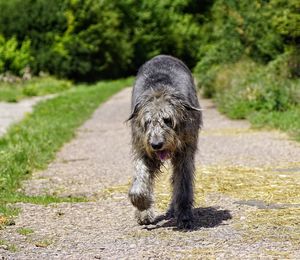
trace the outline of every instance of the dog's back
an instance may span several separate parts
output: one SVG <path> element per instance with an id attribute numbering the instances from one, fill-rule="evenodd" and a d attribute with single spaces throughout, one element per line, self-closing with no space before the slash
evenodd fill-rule
<path id="1" fill-rule="evenodd" d="M 132 95 L 132 110 L 138 102 L 140 97 L 149 91 L 153 90 L 158 91 L 168 88 L 177 92 L 181 94 L 185 99 L 188 103 L 197 108 L 199 108 L 199 105 L 194 84 L 194 81 L 191 73 L 187 66 L 183 62 L 178 59 L 171 56 L 165 55 L 160 55 L 153 58 L 144 64 L 139 70 L 136 79 Z"/>

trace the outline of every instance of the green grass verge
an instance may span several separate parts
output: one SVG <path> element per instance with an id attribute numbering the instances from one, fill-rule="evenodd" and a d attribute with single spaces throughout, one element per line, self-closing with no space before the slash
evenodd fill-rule
<path id="1" fill-rule="evenodd" d="M 236 63 L 224 66 L 218 73 L 214 82 L 215 100 L 218 106 L 218 109 L 232 119 L 249 119 L 252 124 L 256 127 L 265 127 L 278 129 L 289 133 L 295 140 L 300 141 L 300 79 L 287 77 L 288 73 L 283 70 L 287 66 L 279 65 L 275 62 L 269 64 L 265 67 L 250 60 L 242 60 Z"/>
<path id="2" fill-rule="evenodd" d="M 0 82 L 0 101 L 13 102 L 17 102 L 22 99 L 28 97 L 36 96 L 40 96 L 57 93 L 64 91 L 72 87 L 72 82 L 65 80 L 60 80 L 52 77 L 46 76 L 48 77 L 37 77 L 27 81 L 22 81 L 18 83 L 8 83 Z"/>
<path id="3" fill-rule="evenodd" d="M 11 127 L 6 135 L 0 139 L 0 213 L 5 214 L 10 214 L 13 212 L 7 207 L 7 203 L 26 202 L 45 204 L 53 202 L 72 201 L 80 201 L 80 198 L 57 198 L 49 196 L 33 197 L 26 196 L 16 192 L 20 185 L 22 180 L 29 177 L 32 172 L 36 170 L 45 168 L 54 158 L 56 153 L 64 143 L 70 140 L 74 137 L 76 128 L 80 126 L 85 120 L 89 118 L 93 111 L 98 107 L 100 103 L 108 99 L 109 97 L 123 88 L 132 84 L 133 80 L 131 78 L 122 80 L 101 82 L 92 86 L 79 86 L 70 90 L 55 98 L 39 103 L 34 109 L 33 113 L 29 114 L 23 121 Z"/>
<path id="4" fill-rule="evenodd" d="M 269 127 L 278 129 L 289 133 L 295 140 L 300 142 L 300 107 L 293 107 L 286 111 L 282 112 L 268 112 L 270 113 L 259 112 L 253 113 L 248 116 L 248 118 L 252 124 L 256 127 L 260 127 L 259 128 L 268 126 Z"/>

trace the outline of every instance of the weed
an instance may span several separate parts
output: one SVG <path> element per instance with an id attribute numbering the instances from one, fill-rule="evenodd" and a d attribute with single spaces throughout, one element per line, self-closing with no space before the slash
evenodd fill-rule
<path id="1" fill-rule="evenodd" d="M 11 244 L 4 240 L 0 240 L 0 246 L 4 247 L 2 248 L 11 252 L 17 252 L 18 250 L 18 249 L 15 245 Z"/>
<path id="2" fill-rule="evenodd" d="M 35 232 L 30 228 L 18 228 L 17 230 L 17 234 L 18 233 L 25 236 L 29 235 Z"/>

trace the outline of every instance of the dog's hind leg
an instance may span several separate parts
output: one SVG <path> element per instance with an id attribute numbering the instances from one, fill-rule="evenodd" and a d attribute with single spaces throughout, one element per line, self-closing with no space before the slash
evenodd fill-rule
<path id="1" fill-rule="evenodd" d="M 151 167 L 150 167 L 149 163 L 146 158 L 142 158 L 135 161 L 135 174 L 132 185 L 129 191 L 129 197 L 133 205 L 137 208 L 136 215 L 137 220 L 139 224 L 143 225 L 144 224 L 150 224 L 154 219 L 154 213 L 152 208 L 153 202 L 154 204 L 153 185 L 155 170 Z"/>

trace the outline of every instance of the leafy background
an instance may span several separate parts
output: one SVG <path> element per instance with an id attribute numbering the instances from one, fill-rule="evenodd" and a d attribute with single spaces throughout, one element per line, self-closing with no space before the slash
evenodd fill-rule
<path id="1" fill-rule="evenodd" d="M 38 75 L 45 72 L 60 78 L 89 82 L 105 79 L 119 78 L 135 74 L 139 66 L 152 57 L 161 53 L 173 55 L 181 59 L 192 69 L 204 96 L 215 98 L 220 110 L 233 118 L 248 118 L 254 122 L 265 125 L 269 122 L 286 120 L 287 113 L 292 116 L 287 123 L 296 132 L 300 130 L 299 113 L 300 91 L 300 0 L 257 0 L 249 1 L 227 0 L 135 0 L 51 0 L 0 0 L 0 74 L 9 71 L 16 75 L 22 76 L 25 68 L 29 66 L 33 74 Z M 282 128 L 288 128 L 285 124 Z"/>

